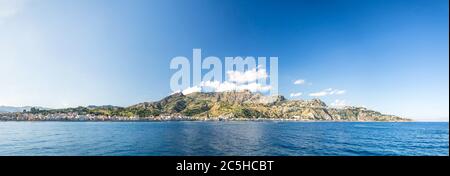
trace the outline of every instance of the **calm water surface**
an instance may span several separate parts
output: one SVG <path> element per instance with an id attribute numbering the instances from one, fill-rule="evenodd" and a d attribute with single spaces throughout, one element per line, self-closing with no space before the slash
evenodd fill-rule
<path id="1" fill-rule="evenodd" d="M 303 122 L 0 122 L 0 155 L 134 155 L 291 155 L 429 155 L 449 155 L 449 126 L 448 122 L 430 123 L 421 122 L 407 123 L 371 123 L 313 122 L 309 123 Z"/>

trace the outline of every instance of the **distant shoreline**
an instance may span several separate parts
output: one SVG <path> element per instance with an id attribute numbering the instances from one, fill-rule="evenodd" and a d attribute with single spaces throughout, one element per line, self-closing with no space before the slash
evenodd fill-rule
<path id="1" fill-rule="evenodd" d="M 289 119 L 220 119 L 222 120 L 216 119 L 190 119 L 168 120 L 153 119 L 143 120 L 74 120 L 76 119 L 70 120 L 8 120 L 0 119 L 0 122 L 226 122 L 281 122 L 297 122 L 301 123 L 304 122 L 308 123 L 321 122 L 335 122 L 339 123 L 352 122 L 375 122 L 379 123 L 388 122 L 394 123 L 403 122 L 428 122 L 426 121 L 356 121 L 334 120 L 311 120 Z M 445 121 L 429 121 L 432 122 L 447 122 Z"/>

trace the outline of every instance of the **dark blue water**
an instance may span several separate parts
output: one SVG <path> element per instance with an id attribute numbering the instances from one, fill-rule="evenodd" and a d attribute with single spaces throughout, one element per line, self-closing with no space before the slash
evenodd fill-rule
<path id="1" fill-rule="evenodd" d="M 314 122 L 310 123 L 300 122 L 0 122 L 0 155 L 364 155 L 449 155 L 449 123 L 352 123 Z"/>

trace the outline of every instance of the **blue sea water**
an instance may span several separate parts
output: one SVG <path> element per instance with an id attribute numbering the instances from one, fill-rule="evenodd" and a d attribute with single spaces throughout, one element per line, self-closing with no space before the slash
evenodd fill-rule
<path id="1" fill-rule="evenodd" d="M 397 155 L 449 155 L 449 126 L 448 122 L 430 123 L 422 122 L 400 123 L 327 122 L 250 122 L 245 122 L 0 122 L 0 155 L 80 155 L 84 156 L 101 155 L 152 155 L 253 155 L 273 155 L 316 156 L 337 155 L 342 156 L 356 155 L 360 156 Z"/>

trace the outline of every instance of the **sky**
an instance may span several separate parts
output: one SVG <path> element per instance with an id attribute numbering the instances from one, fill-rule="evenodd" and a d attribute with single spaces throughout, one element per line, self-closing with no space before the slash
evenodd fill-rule
<path id="1" fill-rule="evenodd" d="M 177 56 L 192 58 L 193 48 L 202 48 L 202 56 L 216 56 L 222 59 L 227 56 L 278 56 L 278 80 L 279 93 L 291 99 L 306 99 L 319 98 L 331 106 L 343 106 L 347 105 L 362 106 L 388 114 L 393 114 L 419 120 L 449 120 L 449 2 L 445 0 L 312 0 L 305 1 L 233 0 L 222 1 L 198 0 L 187 1 L 163 0 L 0 0 L 0 105 L 15 106 L 43 106 L 53 108 L 93 105 L 110 105 L 127 106 L 141 102 L 158 100 L 172 93 L 169 82 L 175 71 L 170 69 L 170 61 Z"/>

